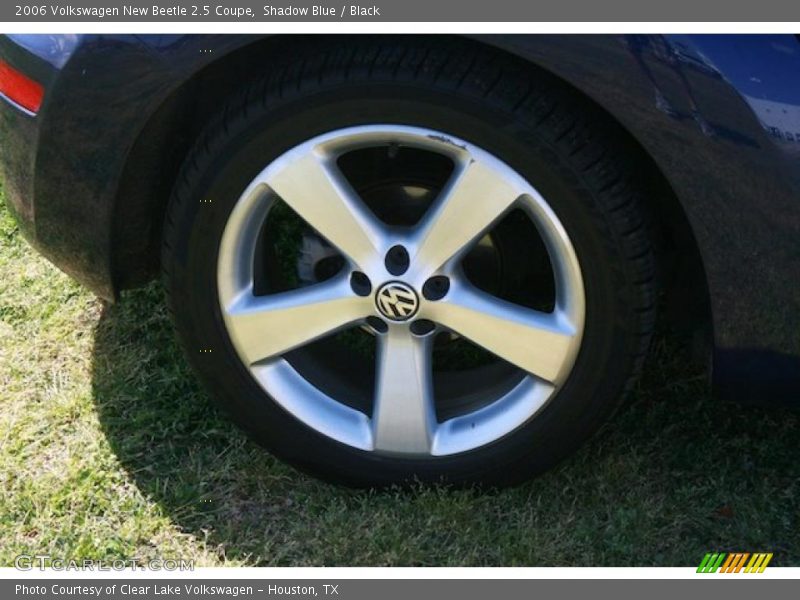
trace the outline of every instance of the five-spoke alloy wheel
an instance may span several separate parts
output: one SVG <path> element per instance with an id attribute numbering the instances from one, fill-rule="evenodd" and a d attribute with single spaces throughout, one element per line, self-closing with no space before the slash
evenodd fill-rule
<path id="1" fill-rule="evenodd" d="M 278 68 L 248 85 L 206 128 L 183 165 L 165 217 L 162 263 L 174 321 L 189 359 L 212 394 L 242 428 L 277 456 L 320 477 L 357 486 L 383 486 L 417 481 L 501 485 L 519 482 L 552 466 L 582 444 L 613 411 L 642 363 L 654 322 L 654 261 L 644 209 L 646 198 L 636 181 L 636 150 L 602 112 L 550 75 L 469 42 L 442 38 L 361 38 L 348 41 L 347 51 L 333 43 L 288 54 Z"/>
<path id="2" fill-rule="evenodd" d="M 240 358 L 267 393 L 290 413 L 311 428 L 342 443 L 366 451 L 412 457 L 439 456 L 473 450 L 506 435 L 535 415 L 569 375 L 580 346 L 584 316 L 584 292 L 579 264 L 566 232 L 541 194 L 503 162 L 483 150 L 443 132 L 403 126 L 375 125 L 342 129 L 316 137 L 284 153 L 266 167 L 245 190 L 231 214 L 222 239 L 218 267 L 219 296 L 226 326 Z M 374 147 L 418 149 L 446 156 L 454 165 L 449 180 L 415 227 L 402 228 L 382 222 L 368 209 L 336 164 L 340 157 L 355 150 Z M 460 261 L 503 217 L 516 208 L 526 213 L 545 242 L 557 285 L 553 312 L 545 312 L 519 306 L 480 290 L 467 279 Z M 258 237 L 272 205 L 279 198 L 347 259 L 339 273 L 325 281 L 289 291 L 259 296 L 254 293 L 254 269 Z M 283 357 L 290 351 L 343 328 L 366 323 L 369 316 L 384 322 L 376 333 L 377 365 L 371 417 L 317 389 Z M 526 375 L 485 405 L 441 422 L 436 416 L 433 379 L 433 339 L 441 331 L 457 334 L 522 370 Z M 372 292 L 365 294 L 350 284 L 355 272 L 361 275 Z M 398 248 L 407 258 L 401 268 L 392 268 L 391 253 Z M 437 280 L 449 288 L 442 296 L 424 293 Z M 417 333 L 415 326 L 422 321 L 433 325 Z"/>

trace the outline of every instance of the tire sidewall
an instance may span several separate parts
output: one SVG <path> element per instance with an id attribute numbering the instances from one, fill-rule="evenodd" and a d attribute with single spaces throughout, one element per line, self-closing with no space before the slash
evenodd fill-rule
<path id="1" fill-rule="evenodd" d="M 499 484 L 520 481 L 554 465 L 590 435 L 616 405 L 631 366 L 620 358 L 630 355 L 627 322 L 632 307 L 626 296 L 630 284 L 617 239 L 596 200 L 596 194 L 575 167 L 535 124 L 512 112 L 488 106 L 487 100 L 412 85 L 388 84 L 351 84 L 297 94 L 269 103 L 217 131 L 203 160 L 197 161 L 173 216 L 172 246 L 169 287 L 177 327 L 190 360 L 214 396 L 238 424 L 276 455 L 323 478 L 356 485 L 380 485 L 412 480 Z M 581 349 L 567 382 L 531 420 L 494 443 L 460 455 L 417 460 L 391 458 L 345 446 L 307 427 L 270 398 L 241 363 L 225 329 L 217 293 L 216 276 L 218 248 L 228 216 L 245 188 L 273 159 L 312 137 L 342 128 L 370 124 L 392 124 L 428 128 L 466 140 L 498 157 L 527 179 L 548 202 L 569 235 L 581 266 L 586 296 L 586 320 Z"/>

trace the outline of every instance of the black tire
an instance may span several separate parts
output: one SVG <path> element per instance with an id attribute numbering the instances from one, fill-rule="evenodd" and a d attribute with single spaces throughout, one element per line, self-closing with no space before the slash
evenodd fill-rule
<path id="1" fill-rule="evenodd" d="M 176 326 L 189 358 L 205 384 L 231 417 L 258 442 L 283 459 L 326 480 L 359 486 L 379 486 L 412 481 L 505 485 L 519 482 L 549 468 L 576 449 L 608 418 L 630 387 L 646 353 L 655 318 L 654 260 L 641 193 L 636 183 L 635 156 L 614 123 L 581 96 L 551 76 L 507 56 L 456 38 L 347 38 L 309 48 L 288 58 L 233 99 L 207 128 L 185 162 L 168 207 L 163 236 L 163 270 Z M 498 441 L 477 450 L 446 457 L 417 460 L 389 458 L 347 447 L 306 427 L 269 398 L 239 361 L 228 337 L 220 314 L 215 283 L 217 248 L 229 212 L 247 184 L 272 159 L 306 139 L 337 128 L 376 122 L 414 125 L 452 133 L 493 153 L 526 177 L 535 176 L 538 187 L 566 228 L 582 265 L 586 295 L 586 325 L 581 350 L 565 386 L 533 419 Z M 200 204 L 202 198 L 214 198 L 211 205 Z"/>

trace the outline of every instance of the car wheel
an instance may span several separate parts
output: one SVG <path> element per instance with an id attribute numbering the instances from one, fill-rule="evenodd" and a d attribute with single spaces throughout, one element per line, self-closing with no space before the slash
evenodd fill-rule
<path id="1" fill-rule="evenodd" d="M 654 320 L 654 262 L 631 150 L 606 116 L 561 82 L 510 57 L 456 40 L 366 39 L 299 52 L 237 96 L 207 128 L 186 161 L 168 207 L 163 237 L 163 265 L 175 323 L 190 360 L 216 399 L 253 438 L 284 459 L 322 478 L 358 486 L 378 486 L 415 481 L 502 485 L 518 482 L 550 467 L 578 447 L 609 416 L 632 381 L 646 351 Z"/>

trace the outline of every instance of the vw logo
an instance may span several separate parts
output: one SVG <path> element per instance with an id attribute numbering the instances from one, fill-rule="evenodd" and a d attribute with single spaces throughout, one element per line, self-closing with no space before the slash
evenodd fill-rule
<path id="1" fill-rule="evenodd" d="M 378 289 L 376 296 L 376 305 L 380 313 L 388 319 L 395 321 L 403 321 L 407 320 L 416 314 L 419 306 L 419 301 L 416 292 L 409 286 L 401 282 L 394 281 L 386 283 Z"/>

